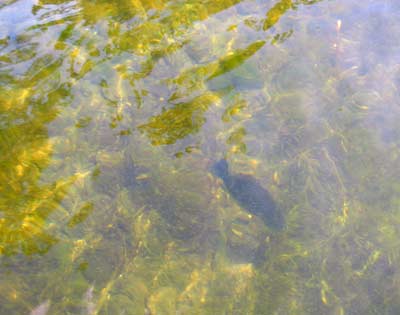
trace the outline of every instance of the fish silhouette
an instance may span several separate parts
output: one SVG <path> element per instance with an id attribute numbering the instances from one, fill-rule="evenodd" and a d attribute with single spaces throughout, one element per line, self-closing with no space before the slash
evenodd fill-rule
<path id="1" fill-rule="evenodd" d="M 279 230 L 284 227 L 284 219 L 275 202 L 269 192 L 257 182 L 255 178 L 249 175 L 241 174 L 231 174 L 229 171 L 229 167 L 227 162 L 224 158 L 213 165 L 211 170 L 214 175 L 222 179 L 227 190 L 232 197 L 236 200 L 239 205 L 250 213 L 260 218 L 268 227 Z"/>

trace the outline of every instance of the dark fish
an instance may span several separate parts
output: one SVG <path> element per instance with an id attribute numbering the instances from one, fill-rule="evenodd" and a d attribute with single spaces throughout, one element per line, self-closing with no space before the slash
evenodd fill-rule
<path id="1" fill-rule="evenodd" d="M 228 192 L 237 201 L 239 205 L 250 213 L 262 219 L 267 226 L 274 229 L 282 229 L 284 226 L 284 220 L 282 214 L 278 209 L 277 206 L 269 192 L 258 183 L 255 178 L 249 175 L 241 174 L 234 175 L 229 173 L 228 163 L 224 158 L 214 164 L 212 168 L 212 173 L 222 179 Z"/>

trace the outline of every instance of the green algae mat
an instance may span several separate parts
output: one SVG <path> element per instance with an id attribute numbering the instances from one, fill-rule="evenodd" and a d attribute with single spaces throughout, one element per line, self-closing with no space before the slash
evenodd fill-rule
<path id="1" fill-rule="evenodd" d="M 399 315 L 400 311 L 400 1 L 391 0 L 0 0 L 0 315 L 364 315 Z"/>

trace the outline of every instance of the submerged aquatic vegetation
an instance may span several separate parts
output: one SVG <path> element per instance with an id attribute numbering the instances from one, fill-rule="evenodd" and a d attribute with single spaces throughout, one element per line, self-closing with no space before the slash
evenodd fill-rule
<path id="1" fill-rule="evenodd" d="M 296 314 L 396 314 L 400 313 L 399 278 L 399 153 L 397 40 L 399 4 L 391 0 L 380 3 L 349 1 L 288 0 L 274 1 L 86 1 L 41 0 L 32 5 L 29 1 L 8 1 L 0 6 L 0 314 L 12 314 Z M 230 183 L 237 177 L 257 179 L 257 186 L 269 210 L 255 208 Z M 209 172 L 212 163 L 225 155 L 230 162 L 230 171 L 219 173 L 227 187 Z M 285 229 L 270 229 L 271 217 L 277 216 L 276 226 L 281 227 L 281 210 L 284 215 Z"/>
<path id="2" fill-rule="evenodd" d="M 184 138 L 190 134 L 197 133 L 205 121 L 204 114 L 210 105 L 215 105 L 219 102 L 220 98 L 217 93 L 206 93 L 199 96 L 187 103 L 181 103 L 177 104 L 172 108 L 164 111 L 159 115 L 151 118 L 149 123 L 138 126 L 139 130 L 147 132 L 152 142 L 153 145 L 172 144 L 178 140 Z"/>

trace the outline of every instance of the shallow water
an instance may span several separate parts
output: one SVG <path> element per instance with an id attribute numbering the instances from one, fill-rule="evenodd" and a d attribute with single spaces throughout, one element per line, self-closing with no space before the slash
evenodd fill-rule
<path id="1" fill-rule="evenodd" d="M 0 8 L 0 314 L 132 314 L 136 315 L 193 314 L 335 314 L 400 314 L 400 123 L 400 46 L 400 4 L 394 0 L 280 0 L 215 0 L 211 1 L 111 0 L 2 0 Z M 286 223 L 282 230 L 271 229 L 264 221 L 242 208 L 211 170 L 213 164 L 225 157 L 233 174 L 245 174 L 269 192 Z"/>

